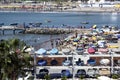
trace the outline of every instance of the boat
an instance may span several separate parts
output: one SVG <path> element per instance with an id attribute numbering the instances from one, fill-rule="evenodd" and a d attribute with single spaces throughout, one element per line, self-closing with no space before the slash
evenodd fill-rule
<path id="1" fill-rule="evenodd" d="M 81 24 L 89 24 L 89 22 L 88 22 L 84 21 L 86 22 L 81 22 Z"/>
<path id="2" fill-rule="evenodd" d="M 112 15 L 117 15 L 119 13 L 117 12 L 112 12 Z"/>

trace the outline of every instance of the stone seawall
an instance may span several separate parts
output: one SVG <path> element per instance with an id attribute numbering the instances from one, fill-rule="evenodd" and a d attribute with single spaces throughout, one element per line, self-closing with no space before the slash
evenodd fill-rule
<path id="1" fill-rule="evenodd" d="M 67 34 L 76 32 L 79 33 L 83 33 L 91 31 L 89 29 L 85 29 L 71 28 L 28 28 L 30 29 L 26 29 L 24 33 L 31 34 Z"/>
<path id="2" fill-rule="evenodd" d="M 67 34 L 73 32 L 73 30 L 60 28 L 29 28 L 31 29 L 26 29 L 25 33 L 34 34 L 62 34 L 66 33 Z"/>

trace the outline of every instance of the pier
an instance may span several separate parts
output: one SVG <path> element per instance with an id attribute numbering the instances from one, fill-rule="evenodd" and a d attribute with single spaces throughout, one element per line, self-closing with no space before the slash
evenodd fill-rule
<path id="1" fill-rule="evenodd" d="M 16 32 L 15 34 L 16 30 L 27 30 L 23 27 L 19 27 L 13 26 L 2 26 L 1 28 L 0 26 L 0 31 L 2 31 L 3 36 L 5 34 L 5 30 L 13 30 L 13 33 L 15 36 Z"/>

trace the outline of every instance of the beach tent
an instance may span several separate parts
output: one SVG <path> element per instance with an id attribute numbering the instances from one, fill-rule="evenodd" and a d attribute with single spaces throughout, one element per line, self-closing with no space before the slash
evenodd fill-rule
<path id="1" fill-rule="evenodd" d="M 101 59 L 100 62 L 100 64 L 106 65 L 110 63 L 110 60 L 108 59 Z"/>
<path id="2" fill-rule="evenodd" d="M 46 54 L 47 51 L 45 49 L 41 48 L 40 49 L 35 52 L 35 53 L 39 55 Z"/>
<path id="3" fill-rule="evenodd" d="M 54 48 L 50 50 L 50 54 L 53 55 L 58 54 L 58 49 L 56 48 Z"/>
<path id="4" fill-rule="evenodd" d="M 91 47 L 88 48 L 88 53 L 90 54 L 94 54 L 95 53 L 95 49 Z"/>

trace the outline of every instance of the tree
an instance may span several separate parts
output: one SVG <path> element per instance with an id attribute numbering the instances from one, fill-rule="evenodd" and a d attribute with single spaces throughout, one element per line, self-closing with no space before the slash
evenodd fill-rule
<path id="1" fill-rule="evenodd" d="M 10 39 L 8 40 L 1 40 L 0 43 L 0 71 L 1 69 L 0 74 L 0 80 L 5 80 L 6 78 L 12 80 L 16 80 L 18 76 L 18 75 L 23 74 L 21 75 L 25 74 L 25 70 L 24 70 L 25 68 L 30 69 L 32 66 L 32 64 L 30 64 L 30 60 L 31 61 L 33 60 L 31 56 L 27 53 L 25 51 L 26 47 L 25 49 L 26 44 L 22 41 L 21 41 L 18 39 Z"/>

